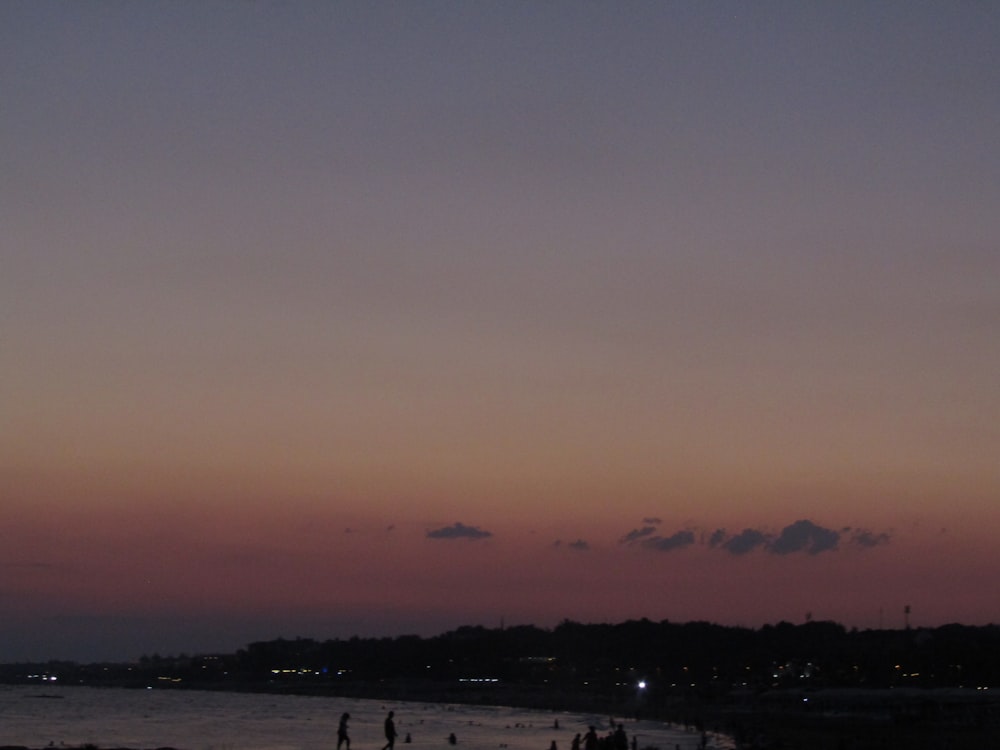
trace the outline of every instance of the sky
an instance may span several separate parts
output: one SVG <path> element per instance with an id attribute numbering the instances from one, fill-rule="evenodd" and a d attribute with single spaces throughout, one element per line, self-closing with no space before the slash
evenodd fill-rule
<path id="1" fill-rule="evenodd" d="M 813 618 L 863 628 L 1000 623 L 1000 46 L 1000 5 L 989 2 L 91 2 L 7 1 L 0 10 L 0 660 L 132 660 L 148 654 L 231 652 L 257 639 L 436 635 L 461 626 L 697 619 L 748 627 Z"/>

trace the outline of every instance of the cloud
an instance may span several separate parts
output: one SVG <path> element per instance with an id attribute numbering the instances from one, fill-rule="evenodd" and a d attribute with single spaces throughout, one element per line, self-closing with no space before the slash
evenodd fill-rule
<path id="1" fill-rule="evenodd" d="M 688 546 L 695 543 L 694 533 L 690 531 L 680 531 L 668 537 L 656 534 L 657 528 L 653 525 L 648 525 L 630 531 L 619 540 L 619 544 L 628 545 L 638 544 L 644 547 L 660 551 L 669 551 Z M 661 523 L 659 518 L 647 518 L 643 520 L 648 524 Z"/>
<path id="2" fill-rule="evenodd" d="M 686 547 L 692 545 L 695 541 L 695 537 L 692 531 L 683 530 L 685 531 L 679 531 L 669 537 L 655 536 L 643 539 L 641 546 L 659 551 L 670 551 Z"/>
<path id="3" fill-rule="evenodd" d="M 756 529 L 746 528 L 740 533 L 729 538 L 721 545 L 723 549 L 732 554 L 737 556 L 744 555 L 759 547 L 763 547 L 768 544 L 769 538 L 766 534 L 761 531 Z"/>
<path id="4" fill-rule="evenodd" d="M 457 539 L 462 538 L 476 540 L 491 537 L 492 533 L 473 526 L 467 526 L 457 521 L 454 525 L 427 531 L 426 536 L 433 539 Z"/>
<path id="5" fill-rule="evenodd" d="M 635 529 L 629 532 L 622 537 L 619 543 L 624 544 L 631 544 L 637 541 L 653 534 L 656 530 L 653 526 L 646 526 L 640 529 Z"/>
<path id="6" fill-rule="evenodd" d="M 775 554 L 783 555 L 795 552 L 804 551 L 811 555 L 815 555 L 825 551 L 836 550 L 840 541 L 841 533 L 837 531 L 819 526 L 809 520 L 799 520 L 784 528 L 776 539 L 769 544 L 769 550 Z"/>
<path id="7" fill-rule="evenodd" d="M 851 537 L 850 542 L 857 546 L 865 548 L 870 548 L 888 543 L 890 539 L 889 534 L 884 532 L 876 534 L 868 530 L 856 529 Z"/>
<path id="8" fill-rule="evenodd" d="M 649 525 L 658 525 L 662 523 L 662 519 L 658 517 L 648 517 L 643 519 L 643 523 Z"/>
<path id="9" fill-rule="evenodd" d="M 867 549 L 890 543 L 890 534 L 883 532 L 879 533 L 856 527 L 827 528 L 807 519 L 801 519 L 784 527 L 777 533 L 759 528 L 748 527 L 736 534 L 730 534 L 723 526 L 711 530 L 683 530 L 666 537 L 657 533 L 660 519 L 648 517 L 643 519 L 646 525 L 632 529 L 618 540 L 621 545 L 636 545 L 659 551 L 670 551 L 698 544 L 713 549 L 720 549 L 734 556 L 743 556 L 759 549 L 775 555 L 784 556 L 797 553 L 816 555 L 826 552 L 834 552 L 848 547 L 856 549 Z"/>
<path id="10" fill-rule="evenodd" d="M 854 529 L 847 527 L 838 530 L 826 528 L 808 520 L 799 520 L 783 528 L 777 536 L 760 529 L 746 528 L 739 533 L 731 536 L 722 527 L 709 534 L 706 544 L 711 548 L 720 548 L 733 555 L 743 556 L 759 548 L 777 555 L 786 555 L 801 552 L 811 555 L 840 550 L 842 544 L 865 549 L 889 543 L 890 537 L 888 533 L 877 533 L 864 529 Z"/>
<path id="11" fill-rule="evenodd" d="M 581 539 L 576 539 L 578 540 L 566 544 L 565 547 L 573 551 L 587 551 L 591 549 L 589 543 Z M 552 545 L 552 549 L 559 549 L 564 546 L 562 540 L 556 540 Z"/>

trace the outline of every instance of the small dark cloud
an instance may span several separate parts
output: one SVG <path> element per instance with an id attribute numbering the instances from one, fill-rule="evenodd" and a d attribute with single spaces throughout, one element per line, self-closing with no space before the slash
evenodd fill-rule
<path id="1" fill-rule="evenodd" d="M 552 545 L 553 549 L 560 549 L 564 547 L 573 551 L 588 551 L 590 547 L 589 543 L 582 539 L 578 539 L 575 541 L 564 544 L 562 540 L 557 540 Z"/>
<path id="2" fill-rule="evenodd" d="M 886 533 L 875 533 L 867 530 L 845 527 L 838 530 L 822 527 L 809 520 L 800 520 L 787 526 L 775 537 L 759 529 L 747 528 L 740 533 L 727 538 L 724 530 L 720 529 L 712 533 L 708 541 L 709 546 L 713 548 L 719 547 L 732 554 L 738 556 L 747 554 L 758 548 L 766 549 L 773 554 L 784 555 L 801 552 L 811 555 L 837 550 L 842 542 L 857 547 L 868 548 L 888 543 L 890 536 Z"/>
<path id="3" fill-rule="evenodd" d="M 657 530 L 652 526 L 646 526 L 640 529 L 634 529 L 623 536 L 620 541 L 621 544 L 631 544 L 653 534 Z"/>
<path id="4" fill-rule="evenodd" d="M 784 528 L 776 539 L 769 546 L 769 550 L 776 554 L 783 555 L 803 551 L 811 555 L 815 555 L 822 552 L 836 550 L 841 536 L 841 532 L 819 526 L 809 520 L 799 520 Z"/>
<path id="5" fill-rule="evenodd" d="M 851 537 L 851 543 L 857 546 L 865 548 L 872 548 L 889 542 L 890 538 L 888 533 L 875 533 L 868 530 L 855 529 Z"/>
<path id="6" fill-rule="evenodd" d="M 492 533 L 473 526 L 467 526 L 457 521 L 454 525 L 427 531 L 426 536 L 433 539 L 460 539 L 460 538 L 476 540 L 491 537 Z"/>
<path id="7" fill-rule="evenodd" d="M 763 532 L 756 529 L 747 528 L 726 540 L 721 546 L 728 552 L 738 556 L 747 554 L 759 547 L 767 546 L 768 540 L 768 536 Z"/>
<path id="8" fill-rule="evenodd" d="M 758 528 L 745 528 L 737 534 L 731 534 L 723 527 L 695 532 L 686 530 L 667 536 L 660 535 L 654 523 L 660 523 L 660 519 L 644 518 L 645 526 L 633 529 L 620 538 L 619 545 L 636 545 L 660 551 L 668 551 L 698 544 L 714 549 L 720 549 L 734 556 L 744 556 L 758 549 L 782 556 L 798 553 L 813 555 L 849 547 L 860 549 L 866 549 L 890 543 L 890 535 L 850 526 L 827 528 L 804 518 L 786 526 L 777 533 Z"/>
<path id="9" fill-rule="evenodd" d="M 662 519 L 655 517 L 648 517 L 643 519 L 643 523 L 649 525 L 658 525 L 662 523 Z"/>
<path id="10" fill-rule="evenodd" d="M 693 532 L 685 530 L 679 531 L 669 537 L 655 536 L 643 539 L 641 543 L 643 547 L 665 552 L 686 547 L 695 543 L 695 536 Z"/>

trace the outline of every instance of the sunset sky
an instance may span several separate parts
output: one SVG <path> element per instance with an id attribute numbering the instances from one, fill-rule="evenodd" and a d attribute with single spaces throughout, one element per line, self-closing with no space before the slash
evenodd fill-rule
<path id="1" fill-rule="evenodd" d="M 1000 7 L 998 2 L 9 2 L 0 8 L 0 659 L 134 659 L 142 655 L 233 651 L 254 640 L 441 633 L 459 626 L 666 619 L 752 626 L 811 618 L 864 628 L 916 625 L 1000 623 Z"/>

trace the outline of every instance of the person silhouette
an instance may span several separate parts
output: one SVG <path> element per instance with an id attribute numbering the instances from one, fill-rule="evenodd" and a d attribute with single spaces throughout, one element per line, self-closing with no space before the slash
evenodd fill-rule
<path id="1" fill-rule="evenodd" d="M 613 744 L 614 750 L 628 750 L 628 742 L 626 733 L 624 729 L 623 724 L 619 723 L 616 727 L 613 734 Z"/>
<path id="2" fill-rule="evenodd" d="M 382 750 L 393 750 L 397 733 L 394 722 L 394 711 L 389 711 L 384 723 L 384 728 L 385 736 L 387 741 Z"/>
<path id="3" fill-rule="evenodd" d="M 350 739 L 348 733 L 348 721 L 350 718 L 350 714 L 346 712 L 341 715 L 337 732 L 337 750 L 344 746 L 346 747 L 346 750 L 350 750 Z"/>

